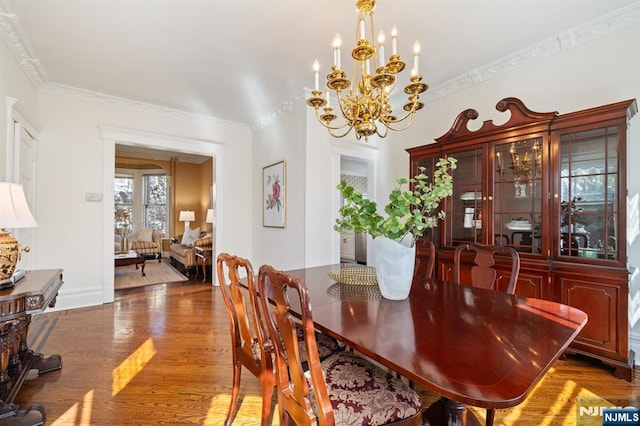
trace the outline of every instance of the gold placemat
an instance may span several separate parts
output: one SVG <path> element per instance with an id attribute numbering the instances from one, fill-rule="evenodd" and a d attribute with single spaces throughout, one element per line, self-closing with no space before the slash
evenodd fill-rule
<path id="1" fill-rule="evenodd" d="M 358 300 L 371 300 L 380 299 L 382 295 L 377 285 L 352 285 L 335 283 L 327 289 L 327 294 L 332 297 L 339 299 Z"/>
<path id="2" fill-rule="evenodd" d="M 338 284 L 365 286 L 377 286 L 376 271 L 374 267 L 360 266 L 341 266 L 341 267 L 328 272 L 329 277 L 335 280 Z"/>

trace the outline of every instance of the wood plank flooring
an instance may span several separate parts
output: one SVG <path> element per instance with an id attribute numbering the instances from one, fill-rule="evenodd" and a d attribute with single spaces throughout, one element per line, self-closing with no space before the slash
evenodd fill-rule
<path id="1" fill-rule="evenodd" d="M 62 369 L 25 382 L 15 401 L 22 409 L 34 402 L 43 404 L 47 413 L 46 425 L 223 425 L 228 406 L 232 375 L 228 319 L 219 288 L 193 280 L 117 291 L 115 303 L 92 307 L 34 315 L 29 334 L 30 347 L 46 355 L 61 354 L 64 364 Z M 495 424 L 524 426 L 588 424 L 577 422 L 576 400 L 581 397 L 640 397 L 640 378 L 637 369 L 632 383 L 614 377 L 607 367 L 587 359 L 578 357 L 567 357 L 556 364 L 519 407 L 497 411 Z M 261 403 L 259 381 L 246 371 L 242 378 L 241 405 L 234 425 L 258 425 Z M 418 388 L 426 407 L 439 397 L 430 391 Z M 472 410 L 482 422 L 486 413 L 481 409 Z"/>

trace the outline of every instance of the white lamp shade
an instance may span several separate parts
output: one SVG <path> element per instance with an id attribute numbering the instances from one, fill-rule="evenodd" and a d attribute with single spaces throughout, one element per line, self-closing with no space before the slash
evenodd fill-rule
<path id="1" fill-rule="evenodd" d="M 31 213 L 25 197 L 22 185 L 14 183 L 4 182 L 0 182 L 0 228 L 20 228 L 37 227 L 37 223 Z"/>
<path id="2" fill-rule="evenodd" d="M 208 209 L 207 212 L 206 219 L 206 223 L 213 223 L 214 221 L 213 209 Z"/>
<path id="3" fill-rule="evenodd" d="M 185 211 L 180 211 L 179 217 L 179 221 L 187 222 L 191 222 L 195 221 L 195 212 L 187 210 Z"/>

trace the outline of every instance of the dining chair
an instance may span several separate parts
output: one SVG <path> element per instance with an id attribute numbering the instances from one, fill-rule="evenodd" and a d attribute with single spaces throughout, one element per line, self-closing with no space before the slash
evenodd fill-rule
<path id="1" fill-rule="evenodd" d="M 434 243 L 429 238 L 421 238 L 416 241 L 416 252 L 415 275 L 423 279 L 432 278 L 435 266 L 435 262 L 436 252 Z"/>
<path id="2" fill-rule="evenodd" d="M 461 260 L 463 252 L 474 252 L 475 254 L 472 267 L 470 273 L 471 280 L 470 284 L 475 287 L 480 287 L 495 290 L 498 277 L 498 273 L 494 267 L 496 254 L 503 254 L 511 257 L 511 273 L 507 287 L 506 293 L 511 294 L 515 294 L 520 267 L 520 260 L 518 252 L 511 247 L 499 245 L 461 244 L 456 247 L 454 254 L 454 283 L 461 284 Z M 493 426 L 495 415 L 495 409 L 487 409 L 485 426 Z"/>
<path id="3" fill-rule="evenodd" d="M 498 245 L 461 244 L 456 247 L 454 254 L 454 275 L 453 282 L 460 284 L 470 284 L 475 287 L 480 287 L 494 290 L 498 290 L 496 286 L 499 277 L 498 272 L 495 268 L 495 254 L 511 256 L 511 273 L 505 292 L 511 294 L 515 293 L 520 266 L 520 258 L 518 252 L 511 247 Z M 470 282 L 464 283 L 461 279 L 461 260 L 463 252 L 475 252 L 474 263 L 470 271 Z"/>
<path id="4" fill-rule="evenodd" d="M 248 369 L 254 376 L 260 380 L 262 391 L 262 403 L 261 426 L 271 425 L 272 403 L 275 382 L 275 378 L 273 362 L 273 347 L 268 336 L 263 334 L 263 330 L 256 321 L 255 308 L 252 297 L 246 297 L 255 291 L 253 267 L 247 259 L 226 253 L 222 253 L 217 256 L 216 268 L 221 291 L 230 320 L 233 366 L 233 381 L 230 405 L 225 422 L 225 426 L 231 425 L 237 412 L 237 405 L 239 394 L 242 366 Z M 241 286 L 241 273 L 246 276 L 246 282 L 249 292 Z"/>
<path id="5" fill-rule="evenodd" d="M 232 423 L 236 415 L 242 366 L 248 369 L 254 376 L 260 380 L 262 389 L 262 413 L 261 422 L 262 426 L 271 424 L 272 400 L 275 383 L 275 377 L 273 361 L 273 347 L 270 336 L 265 329 L 258 324 L 256 291 L 252 264 L 247 259 L 226 253 L 220 253 L 217 258 L 216 270 L 226 308 L 229 315 L 232 345 L 233 369 L 233 382 L 231 400 L 225 424 L 227 426 Z M 336 340 L 318 331 L 316 335 L 321 360 L 344 349 Z M 302 324 L 296 323 L 296 332 L 299 338 L 299 345 L 303 345 L 302 334 L 303 336 Z M 241 282 L 242 276 L 246 276 L 246 285 Z M 306 365 L 306 359 L 302 359 L 303 365 Z"/>
<path id="6" fill-rule="evenodd" d="M 367 360 L 350 351 L 338 352 L 321 361 L 318 352 L 309 296 L 306 285 L 301 279 L 275 269 L 267 264 L 259 268 L 258 281 L 259 321 L 273 337 L 275 357 L 278 404 L 281 424 L 287 425 L 292 421 L 297 425 L 311 425 L 358 424 L 370 426 L 382 424 L 405 425 L 421 425 L 422 415 L 420 396 L 404 383 Z M 299 317 L 302 322 L 304 345 L 299 347 L 295 325 L 296 319 L 290 310 L 292 304 L 300 307 Z M 308 370 L 303 369 L 302 352 L 306 354 Z M 289 293 L 293 293 L 293 300 L 289 300 Z"/>

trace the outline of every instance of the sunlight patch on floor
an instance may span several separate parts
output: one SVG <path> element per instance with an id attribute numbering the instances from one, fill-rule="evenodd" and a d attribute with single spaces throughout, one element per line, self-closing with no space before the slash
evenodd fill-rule
<path id="1" fill-rule="evenodd" d="M 554 401 L 550 404 L 549 411 L 554 415 L 550 416 L 546 416 L 541 424 L 543 426 L 558 424 L 559 417 L 562 417 L 562 413 L 565 413 L 564 417 L 565 417 L 561 424 L 568 424 L 569 419 L 571 418 L 575 419 L 575 398 L 580 392 L 577 383 L 571 380 L 567 380 L 564 384 L 563 388 Z"/>
<path id="2" fill-rule="evenodd" d="M 546 401 L 544 405 L 544 412 L 538 412 L 540 426 L 551 426 L 560 424 L 564 425 L 575 424 L 575 402 L 576 398 L 582 391 L 574 381 L 570 380 L 566 380 L 562 388 L 558 393 L 555 399 L 551 401 Z M 533 403 L 537 389 L 543 385 L 547 377 L 545 377 L 537 384 L 529 395 L 529 401 L 510 408 L 504 411 L 499 411 L 500 415 L 496 414 L 496 419 L 501 418 L 501 424 L 508 425 L 517 425 L 522 418 L 526 419 L 536 415 L 535 411 L 541 409 L 533 407 Z M 553 373 L 554 369 L 553 367 L 548 372 Z M 559 419 L 564 418 L 559 424 Z"/>
<path id="3" fill-rule="evenodd" d="M 574 380 L 566 380 L 562 388 L 553 401 L 544 402 L 545 411 L 539 413 L 539 422 L 540 426 L 553 426 L 561 424 L 565 426 L 580 424 L 584 426 L 591 425 L 600 425 L 603 418 L 596 416 L 590 418 L 583 416 L 578 424 L 578 400 L 582 399 L 593 400 L 595 405 L 612 406 L 607 400 L 585 388 L 580 386 Z M 517 425 L 521 418 L 531 418 L 533 410 L 531 401 L 535 401 L 535 395 L 536 389 L 534 388 L 530 395 L 529 399 L 530 403 L 524 403 L 504 411 L 498 411 L 503 415 L 495 417 L 500 419 L 500 424 L 509 426 L 513 425 Z M 544 378 L 536 387 L 541 386 L 545 379 Z"/>
<path id="4" fill-rule="evenodd" d="M 52 426 L 74 425 L 78 423 L 76 420 L 78 416 L 79 407 L 79 403 L 76 403 L 69 408 L 66 412 L 53 421 Z"/>
<path id="5" fill-rule="evenodd" d="M 52 422 L 52 426 L 75 425 L 91 425 L 91 414 L 93 409 L 94 391 L 92 390 L 85 394 L 82 404 L 76 403 L 62 415 Z M 80 421 L 77 420 L 80 415 Z"/>
<path id="6" fill-rule="evenodd" d="M 234 420 L 234 424 L 251 424 L 252 422 L 259 421 L 262 407 L 262 397 L 259 395 L 244 395 L 240 394 L 237 412 Z M 219 425 L 226 417 L 231 399 L 231 395 L 227 393 L 222 394 L 217 394 L 213 396 L 210 407 L 207 414 L 206 425 Z M 277 420 L 277 404 L 274 408 L 274 421 Z"/>
<path id="7" fill-rule="evenodd" d="M 115 369 L 112 374 L 112 396 L 116 395 L 128 385 L 131 381 L 149 362 L 157 352 L 153 344 L 153 340 L 149 338 L 141 345 Z"/>

